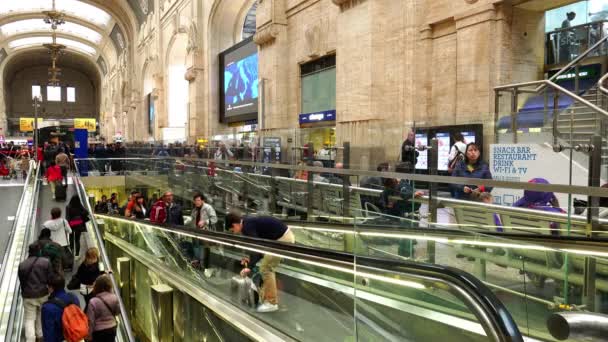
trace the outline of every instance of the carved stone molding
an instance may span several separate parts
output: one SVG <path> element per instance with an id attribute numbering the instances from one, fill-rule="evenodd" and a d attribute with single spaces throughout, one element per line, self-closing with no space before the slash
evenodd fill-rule
<path id="1" fill-rule="evenodd" d="M 184 76 L 185 80 L 186 80 L 191 83 L 195 81 L 198 75 L 198 70 L 201 70 L 202 72 L 202 69 L 193 67 L 189 67 L 191 68 L 188 68 Z"/>
<path id="2" fill-rule="evenodd" d="M 344 5 L 350 2 L 352 2 L 352 0 L 332 0 L 332 1 L 335 5 L 340 6 Z"/>
<path id="3" fill-rule="evenodd" d="M 151 96 L 153 100 L 157 100 L 159 99 L 161 94 L 161 90 L 158 88 L 153 88 L 151 94 Z"/>
<path id="4" fill-rule="evenodd" d="M 259 29 L 254 36 L 253 39 L 256 44 L 260 46 L 271 44 L 275 41 L 278 36 L 280 32 L 279 25 L 277 24 L 271 24 Z"/>

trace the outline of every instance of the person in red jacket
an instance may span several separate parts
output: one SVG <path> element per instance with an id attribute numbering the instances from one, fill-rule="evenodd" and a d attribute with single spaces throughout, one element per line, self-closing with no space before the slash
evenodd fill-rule
<path id="1" fill-rule="evenodd" d="M 46 177 L 49 184 L 50 184 L 53 197 L 55 197 L 55 189 L 57 185 L 62 186 L 62 182 L 63 178 L 61 170 L 61 168 L 55 164 L 55 161 L 51 161 L 49 166 L 46 171 L 45 176 Z"/>

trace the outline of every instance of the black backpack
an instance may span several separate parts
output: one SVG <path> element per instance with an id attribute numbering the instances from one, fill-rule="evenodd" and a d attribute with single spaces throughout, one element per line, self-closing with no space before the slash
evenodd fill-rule
<path id="1" fill-rule="evenodd" d="M 448 173 L 450 173 L 451 174 L 456 167 L 460 161 L 464 160 L 464 154 L 460 151 L 456 145 L 453 145 L 453 147 L 457 150 L 456 155 L 448 164 Z"/>

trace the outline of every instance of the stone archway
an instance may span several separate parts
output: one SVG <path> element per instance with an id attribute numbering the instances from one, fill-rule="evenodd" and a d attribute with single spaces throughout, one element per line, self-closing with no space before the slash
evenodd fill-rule
<path id="1" fill-rule="evenodd" d="M 208 44 L 207 48 L 208 58 L 208 74 L 207 111 L 208 115 L 206 117 L 208 121 L 207 130 L 207 134 L 220 131 L 222 127 L 219 121 L 219 54 L 223 51 L 242 41 L 243 24 L 248 12 L 257 0 L 236 1 L 226 0 L 216 0 L 213 5 L 209 18 L 207 37 Z"/>
<path id="2" fill-rule="evenodd" d="M 162 132 L 162 141 L 184 141 L 187 139 L 186 128 L 189 112 L 189 83 L 185 78 L 187 67 L 188 45 L 188 35 L 184 33 L 178 33 L 173 38 L 169 46 L 166 61 L 166 79 L 167 83 L 166 100 L 167 108 L 166 113 L 167 117 L 166 124 Z"/>

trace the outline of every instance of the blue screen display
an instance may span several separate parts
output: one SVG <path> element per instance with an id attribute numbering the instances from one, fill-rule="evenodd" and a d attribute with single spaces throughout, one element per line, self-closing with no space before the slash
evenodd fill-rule
<path id="1" fill-rule="evenodd" d="M 256 53 L 239 60 L 227 64 L 224 70 L 224 91 L 226 111 L 227 116 L 248 112 L 257 111 L 258 88 L 258 54 Z"/>

